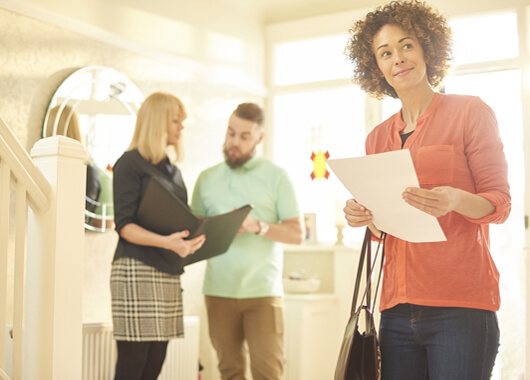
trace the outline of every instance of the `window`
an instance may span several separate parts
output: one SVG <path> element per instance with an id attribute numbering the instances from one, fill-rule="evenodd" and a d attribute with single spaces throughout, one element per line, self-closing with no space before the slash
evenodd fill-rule
<path id="1" fill-rule="evenodd" d="M 517 27 L 517 15 L 514 11 L 508 13 L 504 13 L 462 18 L 452 21 L 451 26 L 454 36 L 455 44 L 453 53 L 455 58 L 454 65 L 473 63 L 504 59 L 517 57 L 519 55 Z"/>
<path id="2" fill-rule="evenodd" d="M 367 101 L 363 92 L 352 84 L 332 85 L 339 82 L 322 82 L 351 77 L 352 70 L 343 53 L 348 36 L 340 35 L 278 43 L 274 45 L 272 104 L 274 119 L 272 158 L 289 172 L 299 196 L 303 212 L 313 212 L 317 214 L 318 241 L 335 241 L 334 218 L 338 217 L 336 201 L 350 196 L 333 175 L 328 180 L 311 180 L 312 163 L 309 158 L 313 150 L 329 151 L 331 158 L 362 155 L 364 150 L 365 131 L 401 109 L 401 101 L 388 98 L 381 102 Z M 459 93 L 480 96 L 496 113 L 509 167 L 509 178 L 512 196 L 512 214 L 504 225 L 491 225 L 491 245 L 493 257 L 500 272 L 502 307 L 498 314 L 501 327 L 501 345 L 492 379 L 499 380 L 523 378 L 525 362 L 525 332 L 520 330 L 526 321 L 524 239 L 523 205 L 525 180 L 523 141 L 528 138 L 524 133 L 523 107 L 521 94 L 522 70 L 519 49 L 518 20 L 528 20 L 513 11 L 501 11 L 494 13 L 464 16 L 449 21 L 455 37 L 453 75 L 447 78 L 444 84 L 446 93 Z M 363 236 L 351 235 L 349 241 L 361 241 Z M 349 234 L 358 230 L 362 233 L 362 229 L 345 229 Z M 464 64 L 466 76 L 461 72 Z M 525 24 L 520 30 L 528 30 Z"/>
<path id="3" fill-rule="evenodd" d="M 279 86 L 343 78 L 349 78 L 352 72 L 351 67 L 347 58 L 343 53 L 347 41 L 347 37 L 344 33 L 340 35 L 326 36 L 317 38 L 285 42 L 276 45 L 274 51 L 274 70 L 275 74 L 274 79 L 274 84 Z"/>
<path id="4" fill-rule="evenodd" d="M 310 158 L 313 152 L 329 152 L 331 158 L 337 158 L 363 155 L 365 135 L 364 109 L 365 95 L 358 87 L 351 86 L 279 95 L 274 98 L 274 116 L 273 151 L 274 161 L 286 169 L 295 186 L 302 211 L 317 214 L 317 233 L 319 241 L 334 241 L 336 237 L 335 218 L 343 218 L 342 210 L 342 201 L 351 197 L 333 174 L 327 179 L 310 179 L 314 164 Z M 347 238 L 353 238 L 350 234 Z"/>
<path id="5" fill-rule="evenodd" d="M 521 75 L 519 69 L 496 72 L 447 77 L 445 86 L 447 93 L 458 93 L 480 96 L 495 112 L 509 167 L 509 178 L 512 200 L 511 215 L 503 225 L 490 225 L 491 251 L 496 265 L 501 275 L 500 282 L 502 306 L 498 313 L 501 327 L 501 347 L 497 359 L 497 371 L 502 367 L 502 379 L 516 379 L 524 370 L 524 334 L 518 329 L 509 328 L 515 326 L 525 326 L 524 278 L 520 268 L 526 267 L 523 252 L 524 242 L 524 174 L 522 104 L 520 91 Z"/>

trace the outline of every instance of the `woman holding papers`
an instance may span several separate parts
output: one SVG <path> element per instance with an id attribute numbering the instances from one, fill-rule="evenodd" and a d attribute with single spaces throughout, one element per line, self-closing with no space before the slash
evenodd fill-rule
<path id="1" fill-rule="evenodd" d="M 112 309 L 114 337 L 117 341 L 118 355 L 115 380 L 156 379 L 162 368 L 169 339 L 183 337 L 183 315 L 180 279 L 181 269 L 176 263 L 177 256 L 184 257 L 198 250 L 205 241 L 204 235 L 185 241 L 189 231 L 178 231 L 166 236 L 144 229 L 136 223 L 135 216 L 139 204 L 151 178 L 155 177 L 187 205 L 187 191 L 180 172 L 170 157 L 179 157 L 181 152 L 180 146 L 184 120 L 186 116 L 185 108 L 180 100 L 172 95 L 164 93 L 155 93 L 146 98 L 138 112 L 134 134 L 129 148 L 115 164 L 113 172 L 115 221 L 119 239 L 112 265 L 111 278 Z"/>
<path id="2" fill-rule="evenodd" d="M 400 99 L 402 110 L 373 129 L 366 139 L 366 154 L 373 154 L 404 149 L 410 150 L 421 188 L 405 188 L 402 200 L 437 219 L 448 241 L 440 242 L 412 243 L 387 235 L 383 283 L 380 304 L 381 315 L 380 332 L 382 363 L 382 379 L 479 380 L 490 378 L 499 344 L 499 332 L 495 313 L 500 307 L 499 275 L 489 251 L 488 224 L 505 222 L 509 214 L 511 201 L 507 176 L 507 166 L 494 112 L 479 98 L 471 96 L 443 95 L 434 90 L 444 79 L 451 56 L 451 32 L 444 17 L 425 3 L 407 1 L 393 2 L 378 8 L 353 25 L 348 46 L 349 55 L 355 66 L 354 75 L 356 82 L 369 94 L 379 99 L 388 96 Z M 374 224 L 371 212 L 353 200 L 349 200 L 344 209 L 349 226 L 355 227 L 368 226 L 377 237 L 381 233 Z"/>

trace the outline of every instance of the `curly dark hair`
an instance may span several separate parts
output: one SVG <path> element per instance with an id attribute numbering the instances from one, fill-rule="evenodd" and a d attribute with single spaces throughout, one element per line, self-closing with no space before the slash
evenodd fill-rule
<path id="1" fill-rule="evenodd" d="M 399 26 L 406 31 L 414 34 L 423 49 L 426 63 L 428 80 L 432 88 L 436 88 L 443 80 L 449 68 L 452 57 L 452 33 L 445 18 L 424 2 L 416 0 L 408 1 L 393 1 L 377 8 L 372 12 L 368 13 L 364 19 L 356 22 L 349 31 L 351 36 L 346 47 L 346 54 L 354 65 L 353 79 L 366 93 L 380 100 L 386 95 L 397 98 L 397 93 L 380 74 L 373 48 L 373 37 L 384 25 L 391 24 Z"/>

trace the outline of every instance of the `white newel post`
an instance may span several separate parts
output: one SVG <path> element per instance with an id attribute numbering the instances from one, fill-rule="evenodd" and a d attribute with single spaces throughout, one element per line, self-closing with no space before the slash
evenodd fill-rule
<path id="1" fill-rule="evenodd" d="M 54 193 L 49 210 L 45 213 L 35 214 L 30 209 L 28 224 L 27 270 L 23 378 L 29 380 L 81 380 L 82 374 L 82 297 L 83 275 L 85 190 L 86 182 L 85 149 L 79 142 L 62 136 L 55 136 L 40 140 L 34 146 L 31 153 L 35 163 L 49 181 Z"/>

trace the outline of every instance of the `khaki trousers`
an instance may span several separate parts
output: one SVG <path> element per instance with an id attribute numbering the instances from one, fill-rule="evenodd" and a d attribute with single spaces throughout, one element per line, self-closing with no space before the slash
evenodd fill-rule
<path id="1" fill-rule="evenodd" d="M 212 343 L 217 353 L 222 380 L 245 380 L 246 362 L 246 355 L 244 347 L 245 339 L 249 348 L 250 366 L 253 380 L 280 380 L 283 372 L 284 354 L 284 314 L 283 299 L 279 297 L 271 297 L 244 299 L 238 299 L 204 296 L 208 315 L 209 332 Z"/>

